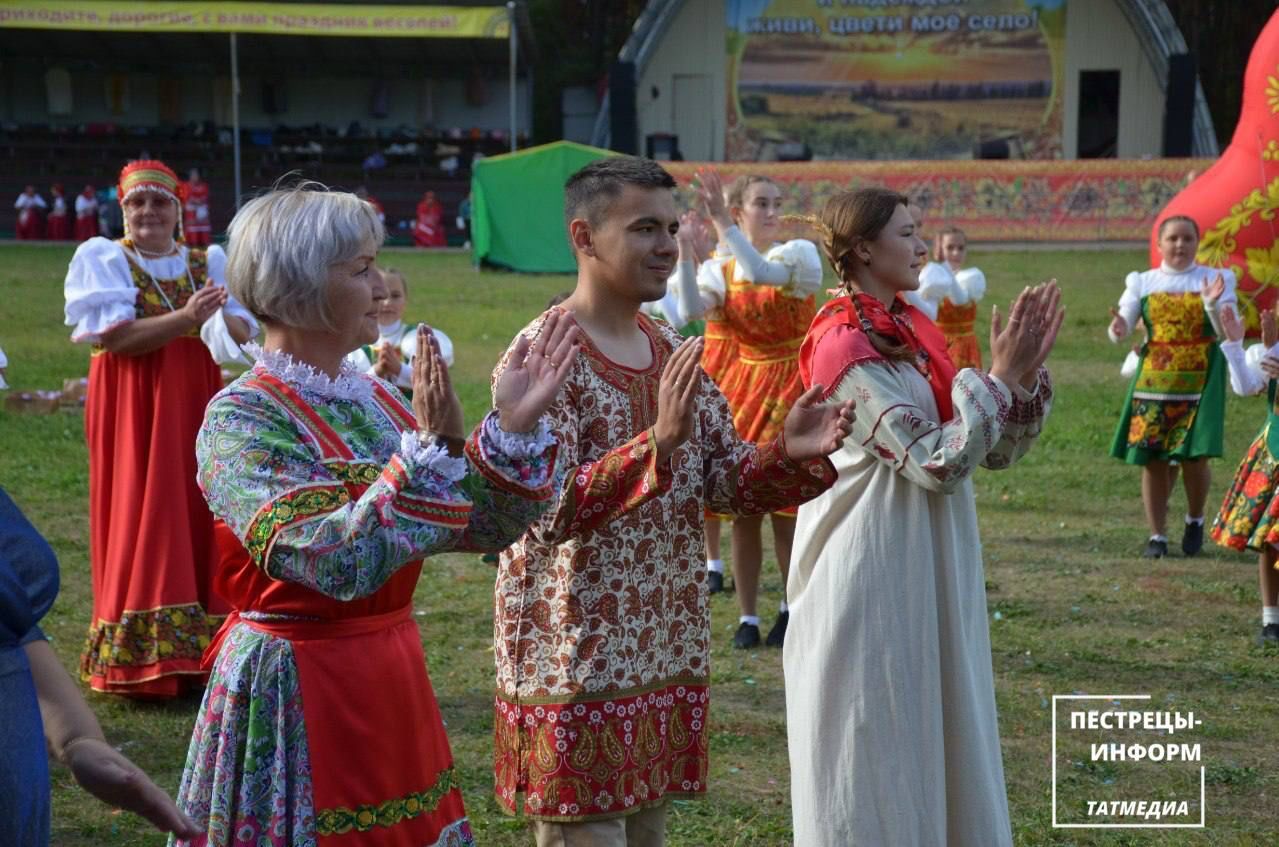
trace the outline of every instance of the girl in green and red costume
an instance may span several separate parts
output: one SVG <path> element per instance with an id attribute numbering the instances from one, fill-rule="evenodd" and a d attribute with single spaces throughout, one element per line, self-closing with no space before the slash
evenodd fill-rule
<path id="1" fill-rule="evenodd" d="M 1156 559 L 1168 554 L 1166 519 L 1169 499 L 1179 465 L 1182 473 L 1188 504 L 1181 550 L 1192 557 L 1203 547 L 1204 509 L 1210 484 L 1209 458 L 1222 456 L 1226 363 L 1218 344 L 1222 336 L 1218 311 L 1236 303 L 1235 280 L 1231 271 L 1205 267 L 1194 262 L 1200 232 L 1192 219 L 1178 216 L 1160 222 L 1158 244 L 1162 259 L 1160 268 L 1130 273 L 1108 330 L 1111 340 L 1118 343 L 1141 321 L 1149 334 L 1112 443 L 1111 456 L 1143 468 L 1142 492 L 1150 533 L 1143 555 Z"/>

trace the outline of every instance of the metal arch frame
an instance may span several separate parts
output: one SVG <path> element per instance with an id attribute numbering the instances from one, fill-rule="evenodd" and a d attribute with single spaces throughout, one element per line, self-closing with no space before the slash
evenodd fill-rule
<path id="1" fill-rule="evenodd" d="M 683 0 L 650 0 L 635 22 L 631 33 L 617 57 L 619 61 L 630 61 L 635 64 L 637 81 L 683 3 Z M 610 150 L 611 140 L 610 116 L 611 110 L 609 94 L 606 90 L 591 134 L 591 146 Z"/>
<path id="2" fill-rule="evenodd" d="M 1164 0 L 1116 0 L 1116 4 L 1128 20 L 1151 64 L 1161 88 L 1166 92 L 1168 77 L 1168 60 L 1171 55 L 1189 51 L 1186 42 Z M 636 22 L 630 35 L 618 56 L 618 60 L 635 62 L 637 80 L 682 4 L 684 0 L 650 0 Z M 1220 151 L 1201 82 L 1196 73 L 1193 140 L 1193 155 L 1204 157 L 1216 157 Z M 591 145 L 606 149 L 611 145 L 609 93 L 605 92 L 592 132 Z"/>
<path id="3" fill-rule="evenodd" d="M 1116 0 L 1116 4 L 1128 20 L 1149 60 L 1158 81 L 1166 96 L 1168 80 L 1168 59 L 1175 54 L 1188 52 L 1187 44 L 1164 0 Z M 1201 81 L 1196 72 L 1193 138 L 1193 155 L 1201 157 L 1216 157 L 1220 153 L 1211 115 L 1208 108 Z"/>

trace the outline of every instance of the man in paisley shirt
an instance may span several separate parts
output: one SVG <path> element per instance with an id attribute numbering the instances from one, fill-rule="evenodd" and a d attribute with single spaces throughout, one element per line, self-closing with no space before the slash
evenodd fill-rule
<path id="1" fill-rule="evenodd" d="M 852 404 L 816 406 L 820 385 L 799 399 L 775 442 L 755 445 L 739 441 L 724 397 L 699 367 L 703 339 L 687 338 L 641 313 L 641 303 L 661 299 L 677 259 L 678 219 L 671 176 L 653 161 L 618 156 L 591 163 L 572 176 L 566 186 L 566 223 L 578 266 L 577 287 L 569 298 L 528 325 L 520 335 L 535 337 L 554 309 L 573 317 L 582 344 L 567 383 L 546 413 L 567 469 L 559 503 L 501 555 L 495 591 L 495 653 L 497 676 L 495 743 L 496 796 L 502 809 L 530 818 L 538 845 L 663 845 L 667 798 L 705 792 L 708 764 L 709 613 L 703 564 L 703 513 L 763 514 L 812 499 L 835 482 L 835 469 L 825 457 L 839 447 L 853 420 Z M 495 381 L 508 365 L 510 350 L 494 372 Z"/>

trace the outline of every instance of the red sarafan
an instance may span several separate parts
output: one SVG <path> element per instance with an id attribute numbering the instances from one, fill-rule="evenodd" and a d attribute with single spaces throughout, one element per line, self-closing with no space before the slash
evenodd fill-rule
<path id="1" fill-rule="evenodd" d="M 1240 304 L 1251 332 L 1257 330 L 1257 309 L 1271 307 L 1279 294 L 1274 287 L 1279 281 L 1279 229 L 1274 218 L 1279 209 L 1279 12 L 1274 13 L 1253 46 L 1245 73 L 1241 113 L 1232 141 L 1217 162 L 1174 197 L 1159 216 L 1151 232 L 1150 251 L 1152 267 L 1158 267 L 1160 260 L 1157 247 L 1159 222 L 1173 216 L 1185 215 L 1197 222 L 1201 236 L 1196 259 L 1202 265 L 1232 269 L 1237 279 Z"/>

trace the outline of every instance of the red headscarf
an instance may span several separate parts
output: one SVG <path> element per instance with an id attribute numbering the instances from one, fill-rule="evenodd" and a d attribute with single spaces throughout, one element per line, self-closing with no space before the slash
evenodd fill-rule
<path id="1" fill-rule="evenodd" d="M 890 309 L 875 297 L 860 292 L 834 299 L 825 304 L 812 323 L 800 350 L 800 371 L 805 387 L 820 383 L 829 391 L 837 386 L 849 368 L 864 361 L 887 360 L 870 343 L 869 333 L 873 331 L 893 343 L 903 345 L 915 355 L 912 363 L 929 382 L 943 424 L 953 416 L 951 389 L 956 370 L 948 354 L 944 335 L 929 318 L 916 308 L 898 299 Z M 817 357 L 818 344 L 827 333 L 840 328 L 833 345 L 827 345 Z"/>

